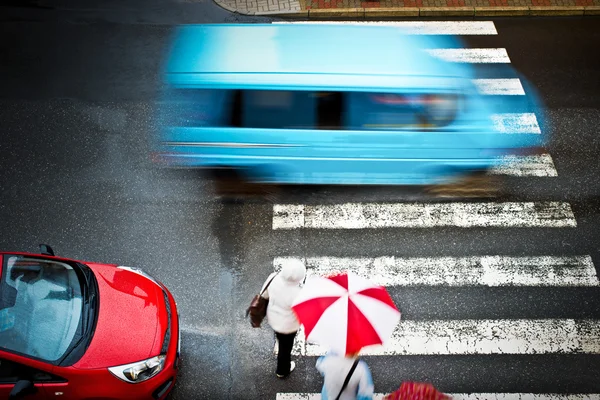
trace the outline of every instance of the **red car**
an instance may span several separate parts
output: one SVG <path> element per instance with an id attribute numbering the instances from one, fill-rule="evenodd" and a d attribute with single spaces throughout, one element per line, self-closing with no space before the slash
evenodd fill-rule
<path id="1" fill-rule="evenodd" d="M 139 269 L 115 265 L 84 262 L 57 257 L 49 246 L 41 245 L 41 254 L 0 252 L 0 399 L 59 399 L 63 400 L 104 399 L 164 399 L 175 385 L 180 351 L 179 319 L 175 300 L 165 286 Z"/>

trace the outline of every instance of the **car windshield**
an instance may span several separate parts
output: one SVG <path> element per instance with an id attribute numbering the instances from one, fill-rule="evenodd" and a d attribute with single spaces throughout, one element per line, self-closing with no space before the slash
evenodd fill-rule
<path id="1" fill-rule="evenodd" d="M 80 337 L 83 304 L 81 283 L 74 268 L 66 263 L 14 255 L 5 255 L 0 284 L 0 347 L 51 362 L 61 359 L 74 341 Z"/>

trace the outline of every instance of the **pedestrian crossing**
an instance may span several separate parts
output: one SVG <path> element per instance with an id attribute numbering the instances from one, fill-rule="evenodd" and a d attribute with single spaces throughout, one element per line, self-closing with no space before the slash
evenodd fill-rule
<path id="1" fill-rule="evenodd" d="M 561 319 L 525 319 L 523 320 L 433 320 L 419 321 L 405 320 L 400 322 L 388 343 L 384 346 L 366 348 L 361 351 L 362 356 L 447 355 L 487 355 L 512 354 L 600 354 L 600 321 Z M 293 354 L 312 357 L 324 355 L 328 351 L 326 347 L 306 342 L 301 331 L 296 341 Z"/>
<path id="2" fill-rule="evenodd" d="M 357 203 L 314 205 L 275 205 L 273 209 L 273 229 L 363 229 L 386 228 L 428 228 L 450 226 L 466 228 L 475 227 L 576 227 L 576 221 L 569 204 L 564 202 L 538 202 L 466 203 L 455 202 L 451 203 Z"/>
<path id="3" fill-rule="evenodd" d="M 501 95 L 524 96 L 525 92 L 520 80 L 517 78 L 502 78 L 498 79 L 474 79 L 473 81 L 479 92 L 483 95 Z"/>
<path id="4" fill-rule="evenodd" d="M 305 264 L 309 276 L 349 271 L 388 288 L 391 294 L 408 287 L 447 288 L 537 288 L 541 290 L 599 288 L 600 282 L 592 257 L 588 254 L 557 255 L 555 249 L 548 249 L 547 254 L 509 255 L 511 249 L 505 249 L 505 254 L 473 254 L 445 256 L 398 257 L 391 255 L 334 257 L 327 254 L 304 256 L 316 252 L 305 248 L 289 249 L 290 256 L 273 257 L 273 269 L 277 271 L 289 260 L 299 260 Z M 320 204 L 274 204 L 272 210 L 272 231 L 281 233 L 297 231 L 304 235 L 320 232 L 354 232 L 359 235 L 385 234 L 393 229 L 496 229 L 526 231 L 530 229 L 558 230 L 567 234 L 578 228 L 577 219 L 569 201 L 534 201 L 530 202 L 464 202 L 430 203 L 408 202 Z M 363 356 L 388 357 L 393 365 L 394 357 L 456 356 L 527 355 L 600 355 L 600 320 L 563 318 L 495 318 L 484 319 L 402 319 L 386 345 L 364 349 Z M 455 21 L 333 22 L 295 21 L 274 23 L 349 23 L 396 26 L 416 35 L 498 36 L 494 21 Z M 560 176 L 549 153 L 539 155 L 506 157 L 503 163 L 489 173 L 496 175 L 550 178 Z M 494 47 L 427 49 L 430 54 L 450 62 L 474 64 L 479 68 L 511 63 L 507 49 Z M 538 135 L 543 132 L 534 109 L 494 114 L 492 119 L 496 132 L 508 134 Z M 448 393 L 456 400 L 553 400 L 600 399 L 600 394 L 514 393 Z M 527 93 L 520 79 L 513 76 L 488 76 L 472 80 L 482 95 L 527 97 Z M 326 348 L 307 342 L 300 331 L 292 354 L 303 357 L 315 357 L 325 354 Z M 277 393 L 276 400 L 315 400 L 320 398 L 319 393 Z M 382 399 L 385 393 L 377 393 L 375 399 Z"/>
<path id="5" fill-rule="evenodd" d="M 413 286 L 486 286 L 490 287 L 509 286 L 600 286 L 591 255 L 582 256 L 529 256 L 525 257 L 509 256 L 429 257 L 396 257 L 392 256 L 355 258 L 349 257 L 310 257 L 306 258 L 290 257 L 276 257 L 273 262 L 275 271 L 280 270 L 283 265 L 291 260 L 299 261 L 307 267 L 307 277 L 314 275 L 324 276 L 343 272 L 348 270 L 379 285 L 388 287 Z"/>
<path id="6" fill-rule="evenodd" d="M 505 48 L 487 48 L 465 49 L 457 48 L 459 49 L 427 49 L 426 51 L 433 56 L 448 62 L 461 63 L 511 63 Z"/>

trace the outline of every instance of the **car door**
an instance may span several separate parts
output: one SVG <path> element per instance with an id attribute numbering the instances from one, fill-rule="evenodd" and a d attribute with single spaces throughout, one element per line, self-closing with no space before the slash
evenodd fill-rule
<path id="1" fill-rule="evenodd" d="M 42 400 L 47 398 L 44 387 L 44 383 L 52 379 L 52 375 L 45 368 L 42 369 L 31 366 L 29 361 L 25 359 L 16 361 L 16 357 L 10 357 L 4 353 L 0 352 L 0 398 L 7 399 Z M 38 361 L 33 363 L 40 364 Z"/>

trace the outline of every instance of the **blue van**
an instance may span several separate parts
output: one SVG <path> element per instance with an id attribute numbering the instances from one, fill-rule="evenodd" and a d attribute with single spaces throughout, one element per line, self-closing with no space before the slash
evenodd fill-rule
<path id="1" fill-rule="evenodd" d="M 429 184 L 445 183 L 465 174 L 484 171 L 498 164 L 500 156 L 520 153 L 543 145 L 542 134 L 509 134 L 495 130 L 491 103 L 477 91 L 472 81 L 474 74 L 469 65 L 444 61 L 429 54 L 425 49 L 431 46 L 431 38 L 406 34 L 396 27 L 316 24 L 225 24 L 221 25 L 191 25 L 178 28 L 166 67 L 166 89 L 161 106 L 162 125 L 156 145 L 157 159 L 169 166 L 202 168 L 210 170 L 229 169 L 251 182 L 294 184 Z"/>

